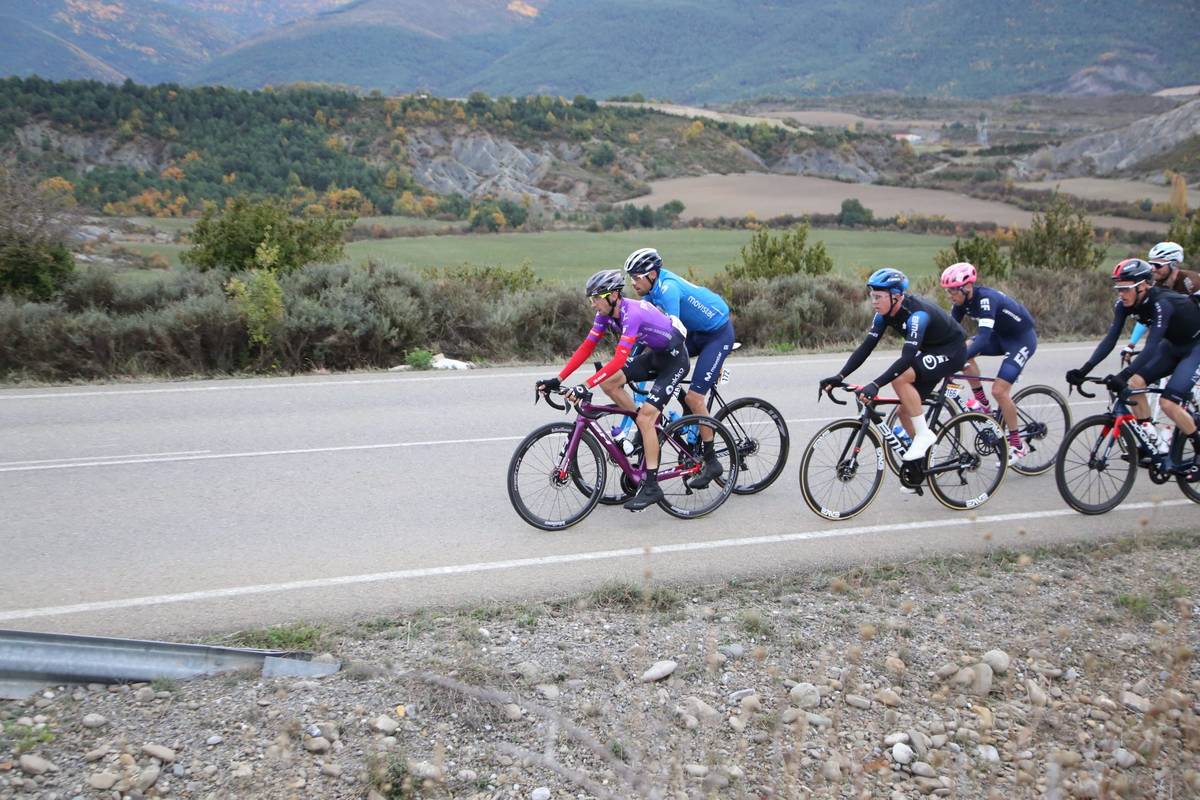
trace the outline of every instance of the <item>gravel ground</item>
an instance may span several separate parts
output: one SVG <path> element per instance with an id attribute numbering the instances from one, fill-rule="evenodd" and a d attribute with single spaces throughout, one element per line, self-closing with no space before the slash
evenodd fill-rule
<path id="1" fill-rule="evenodd" d="M 0 702 L 0 798 L 549 798 L 1065 797 L 1183 797 L 1200 795 L 1200 731 L 1194 607 L 1200 562 L 1194 531 L 1102 543 L 885 565 L 714 586 L 609 585 L 586 597 L 529 605 L 440 610 L 331 627 L 296 626 L 235 634 L 224 641 L 316 647 L 344 660 L 340 674 L 318 681 L 236 674 L 182 683 L 51 688 L 27 702 Z"/>

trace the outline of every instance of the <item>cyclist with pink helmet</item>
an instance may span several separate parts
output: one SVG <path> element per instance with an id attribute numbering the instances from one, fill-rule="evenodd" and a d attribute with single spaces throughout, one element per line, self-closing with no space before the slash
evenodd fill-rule
<path id="1" fill-rule="evenodd" d="M 977 284 L 978 275 L 975 267 L 965 261 L 948 266 L 941 275 L 941 283 L 953 304 L 952 317 L 960 323 L 965 316 L 970 316 L 977 321 L 978 333 L 968 342 L 966 375 L 980 375 L 975 356 L 1005 356 L 992 392 L 1009 432 L 1010 461 L 1016 463 L 1027 454 L 1020 437 L 1017 410 L 1011 398 L 1012 387 L 1037 347 L 1035 324 L 1031 314 L 1023 305 L 998 290 Z M 987 413 L 991 411 L 980 381 L 970 380 L 974 394 L 974 401 L 967 404 Z"/>

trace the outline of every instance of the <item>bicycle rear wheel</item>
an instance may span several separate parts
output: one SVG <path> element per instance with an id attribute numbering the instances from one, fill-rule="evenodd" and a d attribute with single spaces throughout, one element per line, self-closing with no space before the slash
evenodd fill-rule
<path id="1" fill-rule="evenodd" d="M 1071 417 L 1068 403 L 1059 392 L 1049 386 L 1035 385 L 1021 390 L 1012 397 L 1018 414 L 1018 431 L 1028 453 L 1020 462 L 1012 465 L 1013 470 L 1020 474 L 1029 476 L 1041 474 L 1052 468 L 1067 433 L 1071 426 Z"/>
<path id="2" fill-rule="evenodd" d="M 1185 436 L 1176 429 L 1171 444 L 1171 459 L 1176 464 L 1193 464 L 1200 463 L 1200 454 L 1196 450 L 1189 437 Z M 1184 495 L 1193 502 L 1200 503 L 1200 482 L 1189 482 L 1184 475 L 1176 475 L 1176 482 Z M 1200 425 L 1200 418 L 1193 413 L 1194 420 Z"/>
<path id="3" fill-rule="evenodd" d="M 949 509 L 962 510 L 976 508 L 987 502 L 1002 482 L 1008 466 L 1008 447 L 999 424 L 988 415 L 971 412 L 957 415 L 943 424 L 926 458 L 926 469 L 930 472 L 927 482 L 935 498 Z M 938 471 L 945 467 L 955 467 L 945 471 Z"/>
<path id="4" fill-rule="evenodd" d="M 719 409 L 713 417 L 729 429 L 735 439 L 739 470 L 737 484 L 732 491 L 737 494 L 754 494 L 770 486 L 783 471 L 788 457 L 790 439 L 786 421 L 774 406 L 759 398 L 747 397 L 737 399 Z"/>
<path id="5" fill-rule="evenodd" d="M 534 527 L 550 531 L 564 529 L 579 522 L 593 510 L 603 493 L 606 476 L 602 450 L 592 435 L 584 431 L 574 456 L 564 468 L 563 459 L 575 427 L 573 423 L 558 422 L 545 425 L 530 433 L 518 446 L 510 461 L 507 474 L 507 490 L 511 503 L 521 518 Z"/>
<path id="6" fill-rule="evenodd" d="M 844 520 L 858 515 L 870 504 L 878 493 L 885 468 L 885 460 L 878 433 L 866 427 L 859 450 L 855 451 L 855 442 L 863 423 L 855 419 L 844 419 L 830 423 L 819 431 L 808 444 L 803 454 L 799 474 L 800 485 L 805 502 L 814 513 L 831 520 Z"/>
<path id="7" fill-rule="evenodd" d="M 729 497 L 738 479 L 738 468 L 735 439 L 726 427 L 711 417 L 700 415 L 685 415 L 667 425 L 660 434 L 659 482 L 664 495 L 658 504 L 671 515 L 687 519 L 703 516 L 715 510 Z M 699 439 L 701 428 L 710 428 L 713 434 L 714 455 L 722 468 L 721 475 L 702 488 L 690 486 L 690 478 L 702 469 L 705 463 Z M 664 480 L 663 474 L 678 470 L 680 476 Z"/>
<path id="8" fill-rule="evenodd" d="M 1135 437 L 1126 427 L 1122 427 L 1118 435 L 1113 434 L 1114 417 L 1108 413 L 1084 418 L 1068 432 L 1055 463 L 1056 482 L 1061 495 L 1070 507 L 1081 513 L 1093 515 L 1106 513 L 1119 505 L 1130 492 L 1135 482 L 1139 453 Z"/>

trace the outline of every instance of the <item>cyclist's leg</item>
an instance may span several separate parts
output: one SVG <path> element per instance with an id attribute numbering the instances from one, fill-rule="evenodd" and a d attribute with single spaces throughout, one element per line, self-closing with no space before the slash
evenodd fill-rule
<path id="1" fill-rule="evenodd" d="M 1001 345 L 1004 349 L 1004 358 L 993 386 L 993 396 L 1001 412 L 1009 437 L 1010 446 L 1020 447 L 1019 430 L 1019 420 L 1015 404 L 1011 397 L 1012 389 L 1029 360 L 1037 349 L 1036 335 L 1031 331 L 1027 336 L 1009 341 L 1002 340 Z"/>
<path id="2" fill-rule="evenodd" d="M 689 350 L 694 349 L 697 354 L 694 363 L 690 388 L 685 397 L 685 403 L 690 411 L 696 414 L 707 415 L 707 395 L 719 377 L 725 359 L 731 351 L 735 338 L 732 322 L 727 322 L 722 328 L 712 332 L 689 334 L 688 339 Z M 700 433 L 703 442 L 712 442 L 712 430 L 702 426 Z"/>
<path id="3" fill-rule="evenodd" d="M 1180 434 L 1196 438 L 1197 430 L 1194 420 L 1184 405 L 1192 390 L 1200 379 L 1200 341 L 1187 346 L 1175 348 L 1182 356 L 1172 373 L 1160 399 L 1160 404 L 1164 412 L 1174 422 Z"/>
<path id="4" fill-rule="evenodd" d="M 1009 343 L 1004 341 L 997 335 L 993 334 L 987 347 L 978 352 L 976 356 L 1009 356 Z M 969 381 L 972 386 L 975 404 L 968 404 L 972 409 L 990 414 L 991 406 L 980 381 Z M 969 374 L 978 374 L 974 359 L 963 368 L 963 372 Z M 993 397 L 999 404 L 999 399 L 995 394 L 996 384 L 992 383 Z"/>
<path id="5" fill-rule="evenodd" d="M 676 333 L 669 350 L 653 352 L 651 360 L 646 364 L 651 368 L 646 375 L 638 371 L 631 379 L 654 379 L 654 384 L 650 388 L 645 401 L 638 411 L 636 422 L 643 441 L 643 464 L 646 470 L 646 476 L 634 497 L 623 505 L 630 511 L 641 510 L 662 499 L 663 493 L 657 482 L 657 470 L 659 465 L 660 449 L 657 435 L 654 426 L 659 415 L 674 395 L 679 383 L 688 374 L 689 362 L 682 336 Z"/>
<path id="6" fill-rule="evenodd" d="M 1186 347 L 1173 346 L 1170 342 L 1164 340 L 1159 343 L 1158 352 L 1151 355 L 1150 359 L 1141 365 L 1136 373 L 1130 376 L 1129 385 L 1135 388 L 1145 388 L 1175 373 L 1181 360 L 1189 352 Z M 1152 423 L 1152 418 L 1147 395 L 1141 395 L 1131 398 L 1129 405 L 1139 423 Z M 1167 410 L 1162 404 L 1160 395 L 1159 404 L 1165 414 Z"/>
<path id="7" fill-rule="evenodd" d="M 911 434 L 914 440 L 903 456 L 904 461 L 920 460 L 934 442 L 936 436 L 927 426 L 923 413 L 923 402 L 946 377 L 960 371 L 965 364 L 965 345 L 960 345 L 956 350 L 949 354 L 918 351 L 912 366 L 892 383 L 901 402 L 902 415 L 908 416 L 911 422 Z"/>

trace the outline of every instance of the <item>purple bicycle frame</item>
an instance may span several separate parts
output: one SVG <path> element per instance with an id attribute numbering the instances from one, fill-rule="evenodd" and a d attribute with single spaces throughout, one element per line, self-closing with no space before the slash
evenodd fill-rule
<path id="1" fill-rule="evenodd" d="M 629 417 L 636 417 L 636 412 L 627 411 L 615 405 L 595 405 L 589 402 L 578 403 L 574 429 L 559 464 L 559 470 L 564 475 L 569 472 L 569 464 L 574 457 L 581 439 L 585 430 L 590 431 L 617 466 L 638 485 L 645 477 L 645 469 L 641 465 L 635 466 L 631 464 L 622 448 L 617 445 L 599 422 L 600 417 L 610 414 L 617 414 Z M 698 465 L 692 469 L 675 468 L 659 473 L 658 477 L 660 481 L 692 474 L 700 469 Z M 661 423 L 656 421 L 656 430 L 662 431 Z"/>

